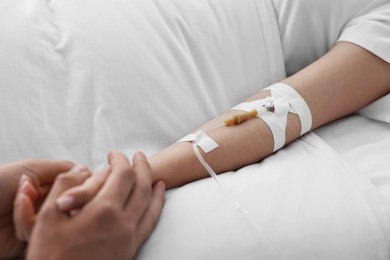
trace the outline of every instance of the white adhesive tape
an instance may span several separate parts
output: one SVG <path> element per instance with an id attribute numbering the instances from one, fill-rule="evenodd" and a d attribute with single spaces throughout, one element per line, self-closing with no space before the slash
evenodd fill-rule
<path id="1" fill-rule="evenodd" d="M 177 142 L 193 142 L 198 146 L 206 153 L 210 152 L 218 147 L 220 146 L 215 142 L 215 141 L 202 131 L 201 130 L 194 134 L 189 134 L 184 137 Z"/>
<path id="2" fill-rule="evenodd" d="M 254 109 L 256 109 L 258 110 L 264 107 L 267 102 L 267 100 L 265 99 L 262 99 L 251 102 L 244 102 L 239 104 L 232 108 L 232 110 L 240 110 L 248 112 Z M 258 112 L 260 112 L 259 110 Z"/>
<path id="3" fill-rule="evenodd" d="M 282 83 L 277 83 L 265 88 L 271 91 L 273 97 L 281 97 L 287 99 L 290 105 L 290 112 L 297 114 L 300 120 L 301 124 L 301 135 L 302 135 L 310 131 L 312 126 L 312 117 L 310 109 L 306 102 L 296 90 L 290 86 L 286 84 Z"/>
<path id="4" fill-rule="evenodd" d="M 271 93 L 273 108 L 272 113 L 267 107 L 267 102 L 271 101 L 270 97 L 269 97 L 251 102 L 244 102 L 232 108 L 234 110 L 240 110 L 248 112 L 254 109 L 258 111 L 257 117 L 260 117 L 270 128 L 273 136 L 274 144 L 273 152 L 274 152 L 283 147 L 286 139 L 285 134 L 288 116 L 289 112 L 297 114 L 301 123 L 301 135 L 302 135 L 311 130 L 312 120 L 310 109 L 304 99 L 291 87 L 283 83 L 276 83 L 267 88 Z"/>

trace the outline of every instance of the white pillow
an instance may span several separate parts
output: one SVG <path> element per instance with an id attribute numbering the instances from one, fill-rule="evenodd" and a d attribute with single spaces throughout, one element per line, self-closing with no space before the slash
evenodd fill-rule
<path id="1" fill-rule="evenodd" d="M 109 150 L 118 149 L 131 156 L 136 149 L 151 154 L 176 141 L 203 123 L 247 98 L 269 84 L 284 77 L 284 67 L 276 21 L 272 14 L 273 10 L 268 2 L 248 0 L 174 0 L 144 1 L 98 0 L 16 1 L 5 0 L 0 3 L 0 32 L 4 32 L 0 44 L 1 60 L 0 93 L 3 100 L 0 104 L 2 115 L 0 119 L 0 160 L 5 161 L 34 157 L 47 158 L 63 158 L 87 164 L 94 168 L 102 165 Z"/>

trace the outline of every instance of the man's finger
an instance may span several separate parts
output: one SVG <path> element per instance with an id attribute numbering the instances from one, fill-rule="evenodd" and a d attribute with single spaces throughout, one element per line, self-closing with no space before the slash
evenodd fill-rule
<path id="1" fill-rule="evenodd" d="M 37 186 L 43 186 L 41 185 L 51 184 L 59 174 L 67 172 L 71 170 L 74 166 L 73 162 L 65 161 L 60 161 L 38 160 L 29 160 L 24 162 L 28 170 L 27 173 L 33 180 Z"/>
<path id="2" fill-rule="evenodd" d="M 24 241 L 29 241 L 31 234 L 35 221 L 36 216 L 33 203 L 29 197 L 25 194 L 21 193 L 16 196 L 14 207 L 13 217 L 15 228 L 16 235 L 19 240 Z"/>
<path id="3" fill-rule="evenodd" d="M 164 198 L 165 186 L 164 182 L 160 181 L 154 185 L 153 190 L 152 196 L 149 204 L 138 226 L 137 233 L 137 240 L 138 246 L 141 246 L 144 242 L 150 235 L 154 229 L 156 225 L 161 214 L 162 209 L 164 202 Z"/>
<path id="4" fill-rule="evenodd" d="M 140 220 L 145 211 L 149 204 L 152 194 L 152 183 L 151 170 L 146 158 L 144 154 L 139 152 L 134 155 L 133 160 L 133 167 L 135 172 L 136 178 L 136 184 L 133 192 L 130 197 L 126 206 L 126 210 L 129 212 L 130 218 L 137 221 Z"/>
<path id="5" fill-rule="evenodd" d="M 34 204 L 37 199 L 37 192 L 31 182 L 30 178 L 25 175 L 23 175 L 20 180 L 17 194 L 14 205 L 13 219 L 14 219 L 15 230 L 18 238 L 23 241 L 28 241 L 30 237 L 35 221 L 36 214 L 35 211 Z"/>
<path id="6" fill-rule="evenodd" d="M 49 194 L 46 201 L 42 207 L 51 207 L 56 204 L 58 197 L 67 190 L 82 184 L 91 174 L 91 173 L 87 167 L 83 165 L 79 165 L 71 169 L 69 172 L 61 174 L 57 177 Z"/>

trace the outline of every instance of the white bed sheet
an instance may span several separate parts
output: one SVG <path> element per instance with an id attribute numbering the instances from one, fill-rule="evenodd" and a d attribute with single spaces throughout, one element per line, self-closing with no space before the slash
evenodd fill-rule
<path id="1" fill-rule="evenodd" d="M 387 158 L 390 150 L 389 125 L 357 115 L 336 122 L 317 131 L 323 140 L 313 133 L 309 134 L 259 163 L 220 176 L 220 180 L 228 187 L 228 192 L 248 210 L 249 221 L 215 183 L 211 178 L 181 187 L 168 193 L 165 207 L 158 227 L 139 255 L 139 259 L 385 259 L 389 258 L 389 235 L 390 199 L 388 195 L 390 172 Z"/>
<path id="2" fill-rule="evenodd" d="M 349 163 L 365 177 L 369 179 L 381 192 L 390 201 L 390 123 L 375 120 L 356 114 L 340 120 L 323 127 L 315 132 L 334 149 L 339 153 L 342 159 Z M 386 104 L 390 107 L 390 102 Z"/>

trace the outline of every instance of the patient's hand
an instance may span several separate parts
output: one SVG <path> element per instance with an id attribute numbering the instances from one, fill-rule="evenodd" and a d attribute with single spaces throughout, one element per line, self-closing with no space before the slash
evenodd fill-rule
<path id="1" fill-rule="evenodd" d="M 23 256 L 26 244 L 17 238 L 15 228 L 13 221 L 13 204 L 19 181 L 22 175 L 26 176 L 22 179 L 24 180 L 29 179 L 29 184 L 22 187 L 28 195 L 36 202 L 34 206 L 38 209 L 40 202 L 44 200 L 49 189 L 53 181 L 57 175 L 63 172 L 66 172 L 73 167 L 72 163 L 64 161 L 27 160 L 14 163 L 2 165 L 0 167 L 0 259 L 7 258 L 19 257 Z"/>
<path id="2" fill-rule="evenodd" d="M 29 260 L 38 259 L 132 259 L 139 248 L 152 231 L 157 221 L 161 211 L 165 186 L 161 181 L 152 188 L 151 171 L 145 157 L 141 154 L 136 155 L 133 160 L 133 167 L 124 155 L 117 153 L 111 153 L 109 168 L 100 172 L 98 177 L 88 177 L 86 169 L 78 167 L 65 174 L 61 175 L 56 181 L 49 195 L 37 217 L 30 241 L 28 256 Z M 75 215 L 63 210 L 73 209 L 82 207 Z"/>

